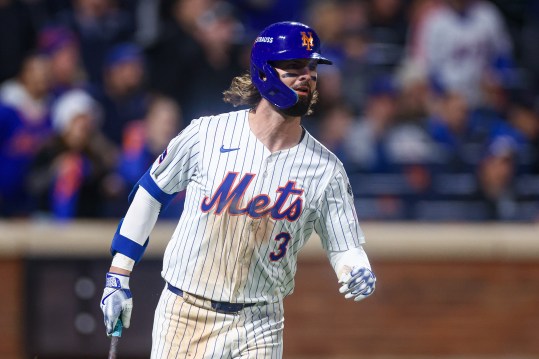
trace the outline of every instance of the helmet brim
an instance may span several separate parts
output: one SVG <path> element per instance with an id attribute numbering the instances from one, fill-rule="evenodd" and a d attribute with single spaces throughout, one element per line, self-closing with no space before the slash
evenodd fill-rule
<path id="1" fill-rule="evenodd" d="M 316 59 L 318 64 L 323 64 L 332 65 L 333 63 L 332 61 L 326 58 L 321 56 L 318 54 L 312 54 L 315 55 L 310 58 L 315 59 Z"/>
<path id="2" fill-rule="evenodd" d="M 303 59 L 316 60 L 317 64 L 323 64 L 332 65 L 333 63 L 332 61 L 322 56 L 318 53 L 309 54 L 309 56 L 308 57 L 304 57 L 292 56 L 296 54 L 284 53 L 286 54 L 281 54 L 278 56 L 273 56 L 272 58 L 268 59 L 269 62 L 282 61 L 287 61 Z"/>

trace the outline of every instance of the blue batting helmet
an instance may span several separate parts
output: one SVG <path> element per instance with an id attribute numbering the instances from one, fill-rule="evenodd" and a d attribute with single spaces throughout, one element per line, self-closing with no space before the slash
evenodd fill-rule
<path id="1" fill-rule="evenodd" d="M 255 41 L 251 51 L 251 64 L 250 69 L 252 81 L 262 96 L 274 105 L 281 109 L 289 108 L 297 103 L 298 97 L 296 93 L 281 81 L 277 73 L 270 63 L 272 61 L 290 60 L 299 59 L 313 59 L 322 64 L 332 64 L 331 61 L 321 56 L 319 37 L 313 29 L 306 25 L 298 22 L 279 22 L 266 27 L 258 36 Z"/>

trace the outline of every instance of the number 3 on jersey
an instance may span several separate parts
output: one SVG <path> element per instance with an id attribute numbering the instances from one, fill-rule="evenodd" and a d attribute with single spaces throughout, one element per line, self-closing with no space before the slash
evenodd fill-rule
<path id="1" fill-rule="evenodd" d="M 271 252 L 269 256 L 272 261 L 276 261 L 281 259 L 286 253 L 288 244 L 291 238 L 290 234 L 286 232 L 282 232 L 275 237 L 274 240 L 280 242 L 277 253 L 276 251 Z"/>

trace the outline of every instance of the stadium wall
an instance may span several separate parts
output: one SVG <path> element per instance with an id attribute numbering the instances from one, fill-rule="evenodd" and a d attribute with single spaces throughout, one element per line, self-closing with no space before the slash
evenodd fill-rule
<path id="1" fill-rule="evenodd" d="M 326 358 L 330 359 L 359 358 L 539 358 L 539 230 L 539 224 L 509 224 L 489 223 L 477 224 L 387 223 L 363 223 L 367 240 L 366 249 L 378 278 L 376 294 L 360 304 L 347 301 L 339 294 L 337 280 L 316 238 L 312 238 L 300 255 L 295 293 L 285 300 L 285 358 Z M 98 304 L 101 293 L 103 275 L 110 263 L 108 249 L 117 224 L 112 222 L 87 222 L 61 223 L 14 221 L 0 222 L 0 277 L 3 284 L 0 299 L 0 357 L 8 359 L 31 358 L 97 358 L 106 356 L 107 345 Z M 148 358 L 153 310 L 163 284 L 159 277 L 161 255 L 174 227 L 173 223 L 160 222 L 153 232 L 147 252 L 132 280 L 135 304 L 132 328 L 125 333 L 120 349 L 121 358 Z"/>

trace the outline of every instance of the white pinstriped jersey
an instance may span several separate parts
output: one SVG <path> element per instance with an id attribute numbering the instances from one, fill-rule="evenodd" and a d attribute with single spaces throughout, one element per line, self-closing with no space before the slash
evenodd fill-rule
<path id="1" fill-rule="evenodd" d="M 478 1 L 469 5 L 464 16 L 446 5 L 435 11 L 425 19 L 419 45 L 423 47 L 423 59 L 426 63 L 428 73 L 438 76 L 443 86 L 450 90 L 457 91 L 465 96 L 468 103 L 475 107 L 481 103 L 484 91 L 482 88 L 485 72 L 492 67 L 495 59 L 500 56 L 510 56 L 512 51 L 511 38 L 505 27 L 503 18 L 496 6 L 487 1 Z"/>
<path id="2" fill-rule="evenodd" d="M 150 171 L 153 179 L 162 190 L 169 194 L 186 189 L 185 207 L 175 231 L 165 251 L 162 275 L 167 282 L 189 293 L 218 301 L 250 303 L 263 301 L 274 302 L 293 292 L 298 253 L 314 230 L 318 233 L 326 250 L 341 251 L 360 246 L 365 240 L 354 209 L 352 192 L 343 166 L 335 156 L 307 132 L 300 143 L 292 148 L 271 153 L 250 130 L 247 109 L 195 120 L 171 141 L 163 155 L 155 161 Z"/>

